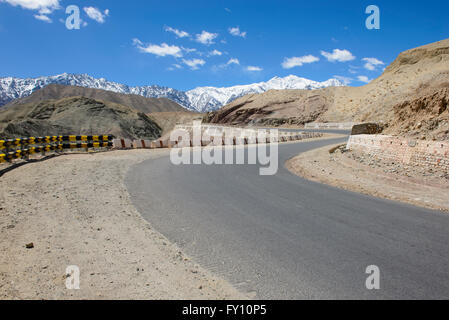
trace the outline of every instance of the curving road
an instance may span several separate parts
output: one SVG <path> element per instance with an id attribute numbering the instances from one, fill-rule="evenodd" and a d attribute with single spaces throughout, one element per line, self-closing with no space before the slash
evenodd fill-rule
<path id="1" fill-rule="evenodd" d="M 227 279 L 241 290 L 251 294 L 258 299 L 386 299 L 449 298 L 449 215 L 408 205 L 349 192 L 305 180 L 293 175 L 283 167 L 285 161 L 302 152 L 327 145 L 338 143 L 344 139 L 331 140 L 279 145 L 279 173 L 274 176 L 259 176 L 259 167 L 252 165 L 229 165 L 217 166 L 193 165 L 173 166 L 168 157 L 141 163 L 134 167 L 127 176 L 126 183 L 133 202 L 146 220 L 204 267 Z M 381 274 L 380 290 L 367 290 L 365 284 L 367 277 L 364 270 L 371 265 L 379 266 Z"/>

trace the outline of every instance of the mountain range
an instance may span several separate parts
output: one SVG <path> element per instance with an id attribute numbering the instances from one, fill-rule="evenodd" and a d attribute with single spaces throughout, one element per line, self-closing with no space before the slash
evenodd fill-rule
<path id="1" fill-rule="evenodd" d="M 105 90 L 88 88 L 77 86 L 71 86 L 56 84 L 49 84 L 43 88 L 34 92 L 30 95 L 26 97 L 13 100 L 9 104 L 5 105 L 2 109 L 10 108 L 25 104 L 37 104 L 44 101 L 53 100 L 58 100 L 71 97 L 81 97 L 90 98 L 99 101 L 106 101 L 130 107 L 139 112 L 145 113 L 146 114 L 160 112 L 178 112 L 187 111 L 177 103 L 167 98 L 147 98 L 140 95 L 130 94 L 123 94 Z"/>
<path id="2" fill-rule="evenodd" d="M 202 112 L 208 112 L 220 109 L 221 107 L 241 97 L 249 94 L 262 93 L 272 90 L 301 89 L 308 90 L 342 86 L 344 85 L 338 79 L 331 79 L 324 82 L 318 82 L 299 77 L 292 75 L 282 78 L 276 77 L 266 82 L 224 88 L 206 87 L 199 87 L 186 92 L 171 88 L 154 85 L 150 86 L 140 86 L 132 87 L 122 84 L 109 81 L 103 78 L 97 79 L 85 74 L 71 74 L 65 73 L 60 75 L 25 79 L 9 77 L 0 78 L 0 106 L 5 105 L 14 100 L 30 96 L 34 92 L 51 84 L 56 84 L 105 90 L 117 93 L 139 95 L 148 98 L 167 98 L 177 103 L 186 109 L 191 111 Z"/>

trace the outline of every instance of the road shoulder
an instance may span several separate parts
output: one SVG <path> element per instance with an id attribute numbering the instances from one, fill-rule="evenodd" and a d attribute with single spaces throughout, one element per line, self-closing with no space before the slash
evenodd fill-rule
<path id="1" fill-rule="evenodd" d="M 357 161 L 357 157 L 351 154 L 345 154 L 339 151 L 332 153 L 328 152 L 339 145 L 335 145 L 313 150 L 301 154 L 287 161 L 286 166 L 292 173 L 312 181 L 326 184 L 346 190 L 382 198 L 403 202 L 422 207 L 449 212 L 449 180 L 443 178 L 422 176 L 418 173 L 406 170 L 390 171 L 385 165 L 374 162 L 369 164 Z"/>
<path id="2" fill-rule="evenodd" d="M 214 276 L 193 262 L 141 217 L 132 204 L 124 184 L 124 178 L 129 168 L 140 162 L 167 155 L 168 150 L 129 150 L 90 155 L 68 155 L 18 168 L 4 175 L 0 181 L 0 299 L 224 299 L 245 299 L 246 297 L 225 281 Z M 66 290 L 66 267 L 74 265 L 80 268 L 80 290 Z M 33 248 L 26 249 L 26 245 L 33 243 Z"/>

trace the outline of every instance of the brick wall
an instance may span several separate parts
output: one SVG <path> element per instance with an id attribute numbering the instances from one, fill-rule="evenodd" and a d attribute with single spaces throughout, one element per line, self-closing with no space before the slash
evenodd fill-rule
<path id="1" fill-rule="evenodd" d="M 449 142 L 423 141 L 383 135 L 359 135 L 355 136 L 351 136 L 346 147 L 351 150 L 361 151 L 375 156 L 381 159 L 394 161 L 412 165 L 431 167 L 438 167 L 443 168 L 449 171 Z"/>
<path id="2" fill-rule="evenodd" d="M 355 126 L 359 123 L 309 123 L 305 125 L 306 130 L 307 129 L 340 129 L 345 130 L 343 129 L 350 130 Z"/>

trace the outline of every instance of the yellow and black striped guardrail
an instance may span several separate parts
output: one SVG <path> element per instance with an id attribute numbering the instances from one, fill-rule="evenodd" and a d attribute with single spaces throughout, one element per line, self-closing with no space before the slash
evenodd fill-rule
<path id="1" fill-rule="evenodd" d="M 104 142 L 111 141 L 114 137 L 110 135 L 85 136 L 80 136 L 71 135 L 67 136 L 57 136 L 35 137 L 16 139 L 0 140 L 0 150 L 6 148 L 23 146 L 43 143 L 62 142 L 92 141 L 97 142 Z"/>
<path id="2" fill-rule="evenodd" d="M 112 140 L 115 137 L 111 135 L 97 135 L 89 136 L 85 135 L 81 136 L 71 135 L 66 136 L 56 136 L 34 137 L 15 139 L 0 140 L 0 150 L 5 150 L 4 153 L 0 153 L 0 163 L 7 162 L 17 159 L 27 158 L 31 155 L 40 153 L 43 154 L 53 151 L 61 151 L 69 149 L 109 148 L 113 146 Z M 40 146 L 32 147 L 32 145 L 37 145 L 39 144 L 44 144 Z"/>

